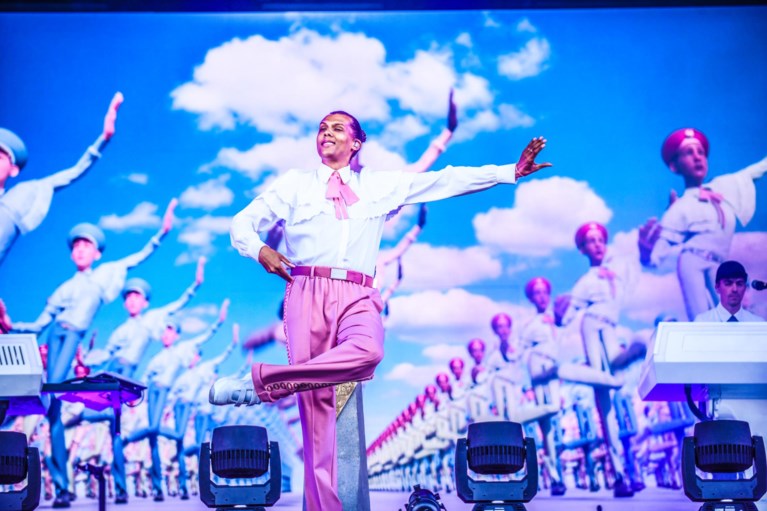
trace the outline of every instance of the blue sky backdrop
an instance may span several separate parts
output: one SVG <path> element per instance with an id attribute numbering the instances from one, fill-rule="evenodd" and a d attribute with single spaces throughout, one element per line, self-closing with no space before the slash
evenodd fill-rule
<path id="1" fill-rule="evenodd" d="M 146 278 L 154 288 L 152 304 L 161 305 L 175 299 L 194 278 L 194 262 L 201 254 L 209 258 L 205 282 L 184 318 L 184 330 L 194 334 L 215 317 L 215 308 L 226 296 L 232 299 L 230 322 L 239 322 L 245 335 L 274 322 L 284 284 L 229 248 L 228 220 L 282 169 L 316 163 L 313 138 L 317 123 L 329 111 L 342 108 L 357 115 L 370 136 L 361 157 L 369 167 L 387 169 L 415 160 L 443 127 L 449 87 L 455 87 L 461 122 L 451 145 L 435 166 L 515 162 L 528 139 L 542 134 L 550 140 L 541 158 L 555 165 L 516 187 L 507 186 L 430 205 L 427 228 L 403 260 L 405 280 L 390 305 L 385 356 L 374 381 L 366 385 L 368 430 L 371 440 L 456 355 L 464 356 L 466 342 L 473 336 L 493 340 L 488 321 L 498 311 L 510 312 L 518 325 L 533 313 L 522 294 L 525 281 L 540 274 L 551 279 L 555 293 L 567 292 L 588 265 L 571 242 L 576 227 L 589 219 L 607 223 L 614 254 L 636 260 L 636 228 L 649 217 L 663 214 L 671 187 L 682 192 L 682 183 L 660 160 L 660 143 L 671 130 L 690 125 L 705 131 L 711 142 L 710 177 L 740 169 L 767 155 L 767 7 L 426 13 L 198 14 L 0 14 L 1 64 L 0 123 L 25 139 L 31 156 L 19 179 L 34 179 L 72 165 L 100 132 L 104 111 L 116 90 L 125 94 L 115 137 L 91 172 L 67 189 L 57 192 L 49 215 L 40 228 L 19 240 L 0 269 L 0 293 L 15 320 L 35 319 L 53 289 L 76 271 L 64 243 L 69 229 L 80 221 L 100 223 L 108 234 L 104 261 L 119 258 L 139 249 L 157 228 L 165 206 L 172 197 L 180 198 L 176 226 L 157 253 L 129 275 Z M 623 337 L 643 335 L 661 310 L 681 314 L 682 304 L 674 274 L 643 274 L 623 313 Z M 758 209 L 753 221 L 736 235 L 732 255 L 743 259 L 753 277 L 767 280 L 767 178 L 757 184 Z M 94 324 L 101 345 L 126 316 L 120 301 L 104 306 Z M 393 245 L 415 221 L 415 208 L 404 211 L 387 229 L 384 247 Z M 284 348 L 274 345 L 257 355 L 267 362 L 286 362 Z M 224 349 L 231 335 L 227 326 L 206 349 L 207 356 Z M 767 313 L 767 298 L 754 294 L 747 298 L 757 312 Z M 573 357 L 579 352 L 577 337 L 572 331 L 567 349 Z M 222 372 L 233 372 L 243 358 L 232 357 Z"/>

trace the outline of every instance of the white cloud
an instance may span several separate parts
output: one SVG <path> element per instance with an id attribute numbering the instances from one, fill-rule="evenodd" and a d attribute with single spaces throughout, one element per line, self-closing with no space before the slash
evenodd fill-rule
<path id="1" fill-rule="evenodd" d="M 502 24 L 498 22 L 493 18 L 489 12 L 483 12 L 484 22 L 484 27 L 489 28 L 498 28 L 502 26 Z"/>
<path id="2" fill-rule="evenodd" d="M 387 324 L 387 330 L 401 339 L 422 344 L 445 343 L 462 345 L 470 338 L 479 337 L 492 342 L 494 336 L 490 327 L 490 320 L 497 313 L 502 311 L 508 313 L 517 321 L 522 321 L 531 316 L 533 311 L 530 307 L 504 302 L 497 302 L 485 296 L 473 294 L 461 289 L 452 289 L 444 292 L 436 291 L 424 291 L 404 296 L 396 295 L 390 300 L 390 313 Z"/>
<path id="3" fill-rule="evenodd" d="M 380 40 L 358 33 L 344 33 L 325 36 L 309 29 L 302 29 L 274 41 L 258 35 L 243 39 L 234 39 L 208 52 L 203 63 L 195 69 L 193 80 L 172 91 L 173 107 L 198 114 L 201 129 L 219 128 L 232 129 L 239 123 L 251 124 L 261 131 L 278 135 L 299 136 L 314 128 L 327 109 L 343 109 L 360 116 L 361 121 L 388 121 L 391 115 L 389 102 L 393 101 L 404 109 L 412 109 L 423 115 L 442 114 L 448 87 L 456 81 L 456 74 L 451 65 L 451 53 L 439 50 L 417 51 L 411 60 L 396 62 L 386 61 L 386 49 Z M 274 79 L 280 76 L 291 76 L 290 80 Z"/>
<path id="4" fill-rule="evenodd" d="M 529 77 L 538 75 L 548 67 L 548 61 L 551 51 L 549 42 L 544 38 L 536 37 L 528 41 L 523 48 L 516 52 L 499 56 L 498 61 L 498 73 L 512 80 L 518 80 Z"/>
<path id="5" fill-rule="evenodd" d="M 127 180 L 136 184 L 145 185 L 148 183 L 148 175 L 143 173 L 132 173 L 126 176 Z"/>
<path id="6" fill-rule="evenodd" d="M 396 215 L 390 218 L 385 222 L 383 234 L 382 238 L 385 240 L 393 240 L 399 238 L 400 235 L 407 230 L 414 224 L 413 219 L 416 215 L 418 211 L 418 206 L 412 205 L 402 207 Z"/>
<path id="7" fill-rule="evenodd" d="M 363 126 L 373 131 L 384 126 L 377 148 L 369 141 L 362 155 L 366 163 L 379 169 L 397 159 L 391 153 L 381 160 L 375 153 L 390 153 L 401 148 L 405 142 L 428 132 L 431 123 L 444 118 L 447 111 L 448 89 L 453 86 L 455 100 L 461 110 L 460 140 L 483 130 L 530 125 L 533 119 L 509 106 L 490 111 L 495 99 L 488 79 L 471 73 L 457 73 L 454 68 L 452 51 L 435 45 L 427 50 L 417 50 L 409 60 L 390 61 L 380 40 L 361 34 L 348 33 L 325 35 L 303 28 L 274 41 L 258 35 L 243 39 L 234 39 L 208 51 L 203 63 L 195 69 L 193 79 L 172 91 L 173 107 L 197 114 L 201 129 L 233 129 L 239 124 L 251 125 L 275 138 L 246 150 L 223 148 L 213 163 L 203 167 L 203 172 L 214 166 L 226 166 L 243 173 L 255 181 L 262 179 L 264 174 L 293 167 L 315 166 L 317 161 L 313 134 L 319 120 L 330 109 L 343 109 L 358 116 Z M 291 80 L 278 80 L 274 76 L 290 76 Z"/>
<path id="8" fill-rule="evenodd" d="M 397 365 L 384 375 L 384 380 L 401 382 L 411 387 L 418 389 L 422 391 L 426 385 L 434 383 L 435 375 L 439 372 L 445 372 L 446 366 L 439 365 L 415 365 L 411 363 L 406 362 L 397 364 Z"/>
<path id="9" fill-rule="evenodd" d="M 396 119 L 386 125 L 383 132 L 380 137 L 380 142 L 387 147 L 402 148 L 406 142 L 429 132 L 429 129 L 423 121 L 414 115 L 406 115 L 406 116 Z"/>
<path id="10" fill-rule="evenodd" d="M 472 48 L 473 44 L 471 36 L 469 32 L 463 32 L 456 37 L 455 42 L 457 44 L 468 48 Z"/>
<path id="11" fill-rule="evenodd" d="M 206 215 L 200 218 L 184 220 L 185 225 L 178 237 L 179 242 L 188 245 L 188 250 L 177 257 L 175 264 L 180 265 L 196 262 L 200 256 L 208 256 L 215 252 L 213 243 L 218 236 L 224 235 L 228 235 L 231 222 L 231 217 L 225 216 L 218 216 Z"/>
<path id="12" fill-rule="evenodd" d="M 434 246 L 424 243 L 417 243 L 410 247 L 402 259 L 404 277 L 402 284 L 402 290 L 447 289 L 471 284 L 482 280 L 498 278 L 502 272 L 502 266 L 500 261 L 492 255 L 486 247 L 476 246 L 464 248 L 441 246 Z"/>
<path id="13" fill-rule="evenodd" d="M 524 18 L 517 24 L 516 29 L 519 32 L 523 32 L 536 33 L 538 29 L 532 24 L 528 18 Z"/>
<path id="14" fill-rule="evenodd" d="M 139 230 L 147 228 L 159 227 L 161 223 L 161 219 L 156 213 L 158 206 L 149 202 L 142 202 L 135 206 L 133 210 L 124 216 L 119 216 L 116 214 L 112 214 L 101 217 L 98 223 L 103 229 L 121 232 L 127 230 Z"/>
<path id="15" fill-rule="evenodd" d="M 574 233 L 579 226 L 589 221 L 608 223 L 613 213 L 603 200 L 589 187 L 588 183 L 565 177 L 554 176 L 550 178 L 525 182 L 515 188 L 514 208 L 491 208 L 488 212 L 478 214 L 472 219 L 477 239 L 483 244 L 489 245 L 510 253 L 539 256 L 549 255 L 556 248 L 572 248 Z"/>
<path id="16" fill-rule="evenodd" d="M 501 121 L 501 125 L 503 128 L 510 129 L 518 127 L 531 127 L 535 122 L 533 118 L 519 109 L 518 107 L 510 104 L 500 104 L 498 108 Z"/>
<path id="17" fill-rule="evenodd" d="M 429 359 L 435 362 L 440 362 L 445 364 L 443 370 L 447 370 L 447 365 L 451 359 L 458 357 L 463 358 L 467 356 L 467 351 L 464 345 L 458 345 L 441 343 L 428 346 L 423 349 L 422 354 Z"/>
<path id="18" fill-rule="evenodd" d="M 207 210 L 212 210 L 219 207 L 231 205 L 235 194 L 225 185 L 230 176 L 227 174 L 214 179 L 209 180 L 198 185 L 188 187 L 181 195 L 179 199 L 180 205 L 187 208 L 199 208 Z"/>

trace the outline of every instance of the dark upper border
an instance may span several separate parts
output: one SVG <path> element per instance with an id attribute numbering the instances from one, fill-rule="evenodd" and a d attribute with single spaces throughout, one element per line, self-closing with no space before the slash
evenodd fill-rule
<path id="1" fill-rule="evenodd" d="M 62 0 L 0 0 L 0 12 L 278 12 L 299 11 L 308 12 L 331 11 L 421 11 L 444 10 L 466 10 L 553 9 L 618 8 L 670 7 L 691 7 L 767 5 L 767 0 L 567 0 L 351 0 L 344 2 L 337 0 L 86 0 L 82 1 Z"/>

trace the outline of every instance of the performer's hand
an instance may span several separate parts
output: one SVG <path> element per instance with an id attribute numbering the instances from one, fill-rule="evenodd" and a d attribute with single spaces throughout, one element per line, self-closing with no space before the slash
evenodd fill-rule
<path id="1" fill-rule="evenodd" d="M 537 137 L 532 139 L 523 151 L 516 165 L 516 178 L 518 179 L 531 174 L 543 168 L 552 166 L 552 163 L 546 163 L 538 164 L 534 161 L 537 156 L 542 150 L 545 147 L 546 139 L 542 137 Z"/>
<path id="2" fill-rule="evenodd" d="M 558 326 L 562 326 L 562 322 L 565 315 L 570 305 L 571 299 L 571 295 L 563 294 L 565 295 L 560 295 L 555 298 L 553 307 L 555 323 Z"/>
<path id="3" fill-rule="evenodd" d="M 397 277 L 398 281 L 401 281 L 403 277 L 403 269 L 401 257 L 397 259 L 398 263 L 398 272 Z"/>
<path id="4" fill-rule="evenodd" d="M 457 108 L 454 102 L 453 97 L 454 92 L 452 87 L 449 93 L 449 99 L 447 121 L 447 128 L 450 132 L 454 132 L 458 125 L 457 112 Z"/>
<path id="5" fill-rule="evenodd" d="M 423 203 L 420 205 L 417 225 L 422 229 L 425 225 L 427 217 L 427 209 L 426 204 Z"/>
<path id="6" fill-rule="evenodd" d="M 678 198 L 678 195 L 676 191 L 677 190 L 671 189 L 669 195 L 669 200 L 668 207 L 670 207 L 675 203 Z"/>
<path id="7" fill-rule="evenodd" d="M 287 257 L 280 253 L 265 245 L 259 250 L 258 261 L 268 273 L 277 274 L 285 280 L 289 282 L 293 280 L 286 268 L 292 268 L 296 266 Z"/>
<path id="8" fill-rule="evenodd" d="M 650 264 L 652 251 L 661 234 L 661 227 L 656 218 L 650 218 L 644 225 L 639 228 L 638 233 L 638 238 L 637 242 L 640 255 L 640 262 L 645 266 Z"/>
<path id="9" fill-rule="evenodd" d="M 197 286 L 201 285 L 204 281 L 204 269 L 207 261 L 205 256 L 201 256 L 198 260 L 196 271 L 195 283 Z"/>
<path id="10" fill-rule="evenodd" d="M 234 323 L 232 329 L 232 342 L 233 346 L 237 346 L 239 344 L 240 338 L 240 328 L 238 323 Z"/>
<path id="11" fill-rule="evenodd" d="M 230 303 L 230 301 L 227 297 L 222 303 L 219 314 L 219 322 L 224 322 L 226 319 L 228 314 L 228 310 Z"/>
<path id="12" fill-rule="evenodd" d="M 117 116 L 117 112 L 124 100 L 124 98 L 121 92 L 117 92 L 112 99 L 104 119 L 103 134 L 105 140 L 109 140 L 115 133 L 115 124 Z"/>
<path id="13" fill-rule="evenodd" d="M 12 322 L 7 312 L 7 309 L 2 299 L 0 299 L 0 334 L 4 334 L 9 332 L 12 328 Z"/>
<path id="14" fill-rule="evenodd" d="M 174 218 L 174 211 L 178 203 L 178 199 L 174 198 L 169 202 L 163 217 L 162 230 L 162 234 L 167 234 L 171 229 L 173 224 Z"/>

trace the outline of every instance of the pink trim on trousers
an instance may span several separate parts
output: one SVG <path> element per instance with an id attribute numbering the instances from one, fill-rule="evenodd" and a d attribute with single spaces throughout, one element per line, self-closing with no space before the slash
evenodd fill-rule
<path id="1" fill-rule="evenodd" d="M 297 392 L 304 444 L 304 499 L 307 511 L 341 511 L 341 504 L 337 491 L 335 391 L 333 385 L 350 381 L 371 380 L 376 366 L 382 360 L 384 333 L 380 315 L 383 305 L 378 290 L 345 281 L 317 277 L 313 278 L 298 276 L 287 286 L 285 300 L 285 319 L 290 365 L 253 364 L 252 375 L 256 392 L 263 402 L 271 402 Z"/>

